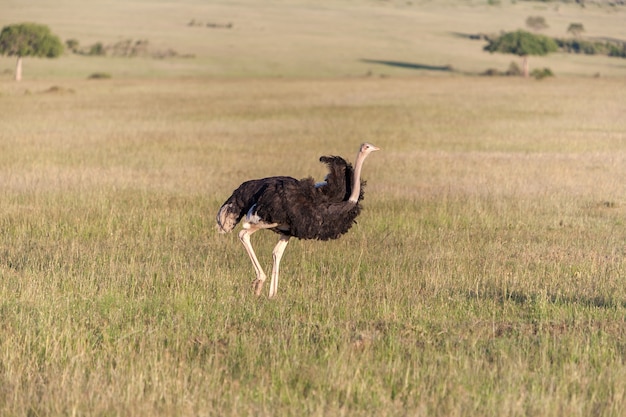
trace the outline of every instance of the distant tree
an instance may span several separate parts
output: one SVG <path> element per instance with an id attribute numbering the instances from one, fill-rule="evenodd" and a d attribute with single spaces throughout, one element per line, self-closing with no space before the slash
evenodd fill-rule
<path id="1" fill-rule="evenodd" d="M 582 23 L 570 23 L 570 24 L 567 30 L 567 33 L 570 33 L 576 37 L 577 37 L 582 33 L 585 31 L 584 27 Z"/>
<path id="2" fill-rule="evenodd" d="M 514 54 L 523 57 L 523 73 L 524 77 L 529 77 L 529 71 L 528 56 L 533 55 L 547 55 L 548 53 L 557 51 L 558 47 L 556 43 L 553 39 L 543 35 L 537 35 L 521 30 L 514 32 L 509 32 L 504 34 L 498 38 L 493 39 L 489 39 L 489 43 L 483 49 L 490 52 L 496 52 Z"/>
<path id="3" fill-rule="evenodd" d="M 74 53 L 78 51 L 79 45 L 79 41 L 75 39 L 67 39 L 65 43 L 66 47 Z"/>
<path id="4" fill-rule="evenodd" d="M 540 16 L 529 16 L 526 20 L 526 26 L 536 31 L 542 30 L 547 28 L 549 27 L 544 17 Z"/>
<path id="5" fill-rule="evenodd" d="M 22 77 L 22 58 L 28 56 L 53 58 L 59 56 L 63 51 L 63 45 L 57 36 L 53 35 L 47 26 L 33 23 L 24 23 L 5 26 L 0 33 L 0 55 L 17 56 L 17 61 L 15 75 L 15 80 L 20 81 Z"/>

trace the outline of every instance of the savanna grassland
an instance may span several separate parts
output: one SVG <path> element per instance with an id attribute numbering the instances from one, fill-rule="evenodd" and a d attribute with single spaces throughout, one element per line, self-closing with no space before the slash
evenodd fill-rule
<path id="1" fill-rule="evenodd" d="M 314 67 L 297 59 L 308 54 L 298 47 L 288 76 L 272 76 L 262 58 L 241 57 L 242 73 L 228 73 L 229 64 L 201 74 L 202 62 L 220 62 L 196 49 L 197 57 L 165 60 L 70 57 L 25 62 L 23 83 L 0 79 L 0 414 L 4 416 L 242 416 L 338 416 L 622 416 L 626 407 L 626 82 L 622 61 L 562 56 L 546 57 L 553 69 L 562 64 L 572 73 L 540 81 L 390 67 L 391 73 L 366 75 L 362 61 L 313 77 Z M 273 175 L 324 178 L 320 154 L 339 154 L 352 160 L 363 140 L 382 147 L 365 162 L 365 208 L 351 232 L 334 242 L 291 241 L 283 259 L 277 299 L 253 296 L 254 270 L 235 234 L 218 235 L 213 221 L 218 207 L 243 180 Z M 458 8 L 444 1 L 440 13 L 432 2 L 414 2 L 413 13 L 448 14 L 452 22 L 472 11 L 533 7 L 526 2 L 494 8 Z M 268 269 L 277 235 L 263 231 L 252 238 L 262 264 Z M 434 66 L 483 67 L 483 55 L 469 54 L 458 61 L 416 60 Z M 371 10 L 395 12 L 409 4 L 371 2 L 356 8 L 370 24 Z M 314 6 L 294 1 L 286 3 L 287 13 L 303 13 Z M 48 12 L 40 5 L 38 18 L 64 22 L 61 12 Z M 154 2 L 154 19 L 164 23 L 167 2 Z M 66 17 L 67 32 L 75 36 L 89 30 Z M 89 71 L 110 71 L 112 80 L 86 80 Z M 114 31 L 99 24 L 92 28 L 97 40 Z M 281 21 L 283 15 L 268 13 L 268 23 Z M 621 28 L 607 24 L 607 31 L 618 37 Z M 505 66 L 512 57 L 491 55 Z M 561 6 L 561 12 L 580 13 L 572 6 Z M 257 43 L 235 45 L 253 52 Z M 179 48 L 192 50 L 195 44 L 181 41 Z M 592 9 L 589 16 L 615 13 Z M 120 10 L 99 5 L 104 14 Z M 150 38 L 165 29 L 157 24 Z M 402 50 L 392 38 L 390 50 Z"/>

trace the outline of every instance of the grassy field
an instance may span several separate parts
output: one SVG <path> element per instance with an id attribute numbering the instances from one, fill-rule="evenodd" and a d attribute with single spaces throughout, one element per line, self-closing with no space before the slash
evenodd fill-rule
<path id="1" fill-rule="evenodd" d="M 626 81 L 626 60 L 560 55 L 531 60 L 531 65 L 549 66 L 558 76 L 543 81 L 473 76 L 488 67 L 506 68 L 512 57 L 482 53 L 481 45 L 458 34 L 523 27 L 526 15 L 545 15 L 555 36 L 571 21 L 583 21 L 589 36 L 624 38 L 623 8 L 559 6 L 520 1 L 492 7 L 481 1 L 333 1 L 332 7 L 301 0 L 266 2 L 263 8 L 252 7 L 252 0 L 206 3 L 157 1 L 91 2 L 89 10 L 75 1 L 59 0 L 53 7 L 37 0 L 2 8 L 0 26 L 22 20 L 46 23 L 64 39 L 111 42 L 126 38 L 147 39 L 158 48 L 173 48 L 196 58 L 102 58 L 66 56 L 56 60 L 25 60 L 23 83 L 10 81 L 14 58 L 0 59 L 0 416 L 373 416 L 623 416 L 626 408 Z M 254 270 L 235 234 L 218 235 L 213 221 L 218 207 L 243 180 L 273 175 L 324 178 L 320 155 L 337 154 L 352 159 L 363 140 L 383 148 L 366 160 L 364 210 L 351 233 L 334 242 L 291 241 L 281 264 L 281 281 L 277 299 L 253 296 Z M 255 248 L 267 272 L 277 235 L 263 231 L 253 236 Z M 235 24 L 228 30 L 185 26 L 191 20 Z M 111 80 L 86 80 L 92 72 L 110 72 Z"/>
<path id="2" fill-rule="evenodd" d="M 619 416 L 626 405 L 626 323 L 625 248 L 626 104 L 615 91 L 626 87 L 624 81 L 568 79 L 537 83 L 522 80 L 422 77 L 416 79 L 179 81 L 73 81 L 51 90 L 48 83 L 2 84 L 0 135 L 0 328 L 0 415 L 532 415 Z M 360 141 L 371 141 L 384 149 L 366 161 L 366 207 L 357 226 L 341 240 L 329 242 L 293 241 L 285 254 L 278 300 L 252 295 L 253 270 L 236 236 L 216 234 L 213 217 L 220 204 L 243 179 L 278 174 L 323 177 L 319 154 L 354 155 Z M 263 263 L 269 266 L 275 235 L 258 233 L 253 239 Z"/>

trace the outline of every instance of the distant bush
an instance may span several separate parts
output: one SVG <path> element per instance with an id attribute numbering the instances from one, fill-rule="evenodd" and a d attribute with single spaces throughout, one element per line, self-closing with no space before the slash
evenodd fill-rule
<path id="1" fill-rule="evenodd" d="M 501 72 L 499 70 L 492 68 L 490 68 L 488 69 L 482 73 L 481 74 L 481 75 L 486 76 L 497 76 L 501 75 Z"/>
<path id="2" fill-rule="evenodd" d="M 545 29 L 549 27 L 544 17 L 540 16 L 529 16 L 526 20 L 526 26 L 534 30 L 541 30 Z"/>
<path id="3" fill-rule="evenodd" d="M 95 72 L 97 73 L 93 73 L 87 78 L 90 79 L 108 79 L 112 78 L 111 74 L 102 72 Z"/>
<path id="4" fill-rule="evenodd" d="M 97 43 L 91 46 L 87 54 L 91 56 L 102 56 L 106 55 L 106 52 L 104 47 L 102 43 L 98 42 Z"/>
<path id="5" fill-rule="evenodd" d="M 571 23 L 568 27 L 567 32 L 572 34 L 577 37 L 583 32 L 585 31 L 584 27 L 582 23 Z"/>
<path id="6" fill-rule="evenodd" d="M 522 70 L 518 64 L 516 62 L 512 61 L 509 66 L 509 67 L 505 73 L 505 75 L 510 76 L 522 76 L 523 74 Z"/>
<path id="7" fill-rule="evenodd" d="M 79 41 L 75 39 L 67 39 L 65 43 L 67 48 L 71 51 L 75 53 L 78 51 L 79 45 Z"/>
<path id="8" fill-rule="evenodd" d="M 107 48 L 112 56 L 128 57 L 145 56 L 149 56 L 149 44 L 148 40 L 137 40 L 127 39 L 118 42 L 108 47 Z"/>
<path id="9" fill-rule="evenodd" d="M 603 53 L 604 46 L 599 42 L 594 42 L 578 39 L 556 39 L 557 43 L 562 50 L 566 52 L 573 53 L 580 53 L 593 55 L 594 54 L 599 54 Z"/>
<path id="10" fill-rule="evenodd" d="M 617 57 L 626 58 L 626 43 L 622 43 L 621 47 L 618 45 L 614 44 L 610 44 L 609 47 L 609 51 L 608 55 L 613 57 Z"/>
<path id="11" fill-rule="evenodd" d="M 535 69 L 531 72 L 531 76 L 538 80 L 548 77 L 550 77 L 554 76 L 553 72 L 548 68 L 545 68 L 541 69 Z"/>
<path id="12" fill-rule="evenodd" d="M 148 40 L 137 40 L 129 39 L 121 40 L 113 44 L 104 45 L 101 41 L 87 47 L 79 47 L 78 40 L 67 40 L 66 43 L 73 53 L 89 56 L 103 56 L 124 57 L 128 58 L 133 57 L 148 57 L 156 59 L 161 59 L 178 57 L 185 58 L 194 58 L 194 54 L 180 54 L 175 50 L 170 48 L 166 49 L 160 49 L 152 48 Z"/>
<path id="13" fill-rule="evenodd" d="M 560 49 L 565 52 L 592 55 L 603 55 L 626 58 L 626 43 L 617 41 L 591 41 L 580 39 L 557 39 L 555 40 Z"/>
<path id="14" fill-rule="evenodd" d="M 508 69 L 504 72 L 498 70 L 493 68 L 489 68 L 480 75 L 487 76 L 522 76 L 522 70 L 516 62 L 512 61 L 510 64 Z"/>

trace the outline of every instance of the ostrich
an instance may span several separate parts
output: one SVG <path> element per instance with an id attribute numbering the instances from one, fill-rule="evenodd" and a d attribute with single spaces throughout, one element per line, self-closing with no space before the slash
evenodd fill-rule
<path id="1" fill-rule="evenodd" d="M 363 197 L 365 182 L 360 179 L 363 162 L 369 154 L 380 148 L 368 143 L 363 143 L 358 152 L 354 168 L 342 158 L 337 156 L 322 156 L 319 160 L 328 166 L 329 171 L 324 182 L 316 183 L 311 177 L 300 180 L 291 177 L 279 176 L 247 181 L 241 184 L 221 207 L 217 214 L 217 226 L 220 233 L 231 232 L 245 215 L 242 229 L 238 235 L 254 267 L 256 275 L 254 283 L 255 295 L 260 296 L 266 276 L 251 245 L 250 236 L 258 230 L 268 229 L 280 234 L 279 240 L 273 250 L 273 266 L 268 297 L 273 298 L 277 292 L 280 261 L 290 238 L 327 240 L 338 238 L 350 229 L 361 210 L 359 202 Z"/>

